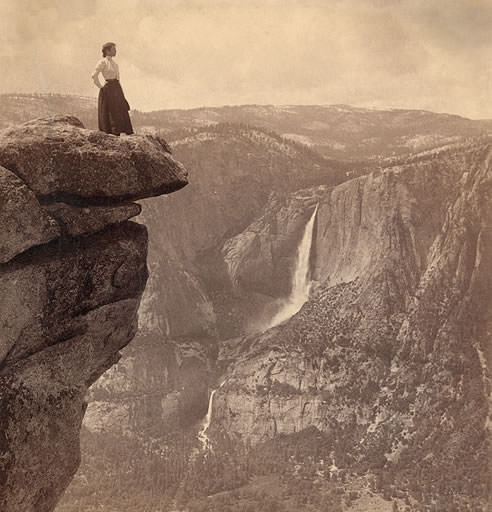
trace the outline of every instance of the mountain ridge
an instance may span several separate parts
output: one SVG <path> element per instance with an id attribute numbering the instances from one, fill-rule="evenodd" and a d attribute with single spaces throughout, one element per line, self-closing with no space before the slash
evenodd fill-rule
<path id="1" fill-rule="evenodd" d="M 454 114 L 436 113 L 426 110 L 398 109 L 372 109 L 338 105 L 247 105 L 212 107 L 199 107 L 191 109 L 172 109 L 143 112 L 136 110 L 132 111 L 132 122 L 138 130 L 162 131 L 161 135 L 165 136 L 174 131 L 185 128 L 193 128 L 224 122 L 244 123 L 270 129 L 283 136 L 312 147 L 325 156 L 333 159 L 354 161 L 390 156 L 394 154 L 409 154 L 418 149 L 435 147 L 458 138 L 492 133 L 492 120 L 474 120 Z M 0 126 L 9 122 L 13 116 L 18 123 L 38 116 L 43 111 L 50 114 L 71 112 L 82 120 L 87 127 L 97 128 L 96 102 L 94 97 L 92 110 L 88 105 L 87 98 L 78 99 L 69 95 L 45 95 L 36 95 L 31 97 L 42 104 L 30 107 L 24 95 L 21 103 L 14 101 L 16 95 L 0 95 Z M 76 102 L 70 106 L 71 97 Z M 77 106 L 77 101 L 81 102 L 81 107 Z M 20 111 L 25 111 L 22 118 Z"/>

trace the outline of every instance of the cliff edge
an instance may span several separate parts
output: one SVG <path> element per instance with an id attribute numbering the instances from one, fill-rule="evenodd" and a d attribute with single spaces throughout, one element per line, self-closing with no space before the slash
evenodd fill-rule
<path id="1" fill-rule="evenodd" d="M 51 511 L 78 468 L 80 460 L 79 433 L 86 406 L 84 398 L 87 388 L 107 369 L 119 360 L 119 351 L 134 337 L 137 327 L 137 312 L 147 279 L 147 232 L 146 227 L 128 220 L 140 213 L 140 206 L 132 201 L 175 191 L 187 185 L 187 171 L 171 156 L 169 147 L 161 138 L 149 136 L 118 137 L 85 129 L 79 120 L 70 116 L 53 116 L 34 120 L 0 132 L 0 224 L 2 235 L 0 246 L 0 507 L 1 511 Z"/>

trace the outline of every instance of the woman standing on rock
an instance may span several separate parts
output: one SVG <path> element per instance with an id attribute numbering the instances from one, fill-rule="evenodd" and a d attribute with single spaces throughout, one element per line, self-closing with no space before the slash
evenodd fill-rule
<path id="1" fill-rule="evenodd" d="M 103 57 L 97 64 L 94 72 L 92 76 L 94 83 L 99 87 L 98 106 L 98 124 L 99 130 L 116 135 L 123 133 L 130 134 L 134 134 L 128 111 L 130 107 L 125 97 L 119 81 L 119 69 L 117 63 L 112 59 L 116 54 L 116 45 L 112 42 L 106 42 L 102 48 L 102 53 Z M 101 72 L 106 82 L 103 86 L 99 80 L 99 73 Z"/>

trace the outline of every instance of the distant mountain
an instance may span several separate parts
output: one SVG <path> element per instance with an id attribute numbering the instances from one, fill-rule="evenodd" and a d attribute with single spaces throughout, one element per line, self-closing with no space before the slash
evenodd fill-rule
<path id="1" fill-rule="evenodd" d="M 407 154 L 440 146 L 466 138 L 492 133 L 492 120 L 472 120 L 460 116 L 419 110 L 392 109 L 384 110 L 357 108 L 345 105 L 240 105 L 238 106 L 206 107 L 183 110 L 179 109 L 144 112 L 133 110 L 131 114 L 134 127 L 141 131 L 160 132 L 165 136 L 178 130 L 195 130 L 222 123 L 239 123 L 264 128 L 275 132 L 282 136 L 309 146 L 329 158 L 355 161 Z M 12 123 L 22 122 L 38 116 L 55 113 L 76 115 L 88 128 L 97 128 L 97 112 L 96 93 L 93 98 L 55 94 L 0 94 L 0 127 Z"/>
<path id="2" fill-rule="evenodd" d="M 454 142 L 466 137 L 492 133 L 492 121 L 477 121 L 455 115 L 434 113 L 429 111 L 392 109 L 388 110 L 363 109 L 344 105 L 316 106 L 303 106 L 244 105 L 184 110 L 166 110 L 144 113 L 135 113 L 134 118 L 139 126 L 150 126 L 169 131 L 179 128 L 200 127 L 207 125 L 225 122 L 238 122 L 268 128 L 283 136 L 310 146 L 325 156 L 337 159 L 360 160 L 412 153 Z"/>
<path id="3" fill-rule="evenodd" d="M 80 96 L 57 94 L 27 94 L 20 93 L 16 94 L 0 94 L 0 128 L 15 124 L 22 123 L 32 119 L 48 115 L 65 114 L 73 115 L 81 120 L 84 125 L 89 128 L 97 128 L 97 107 L 96 98 Z"/>

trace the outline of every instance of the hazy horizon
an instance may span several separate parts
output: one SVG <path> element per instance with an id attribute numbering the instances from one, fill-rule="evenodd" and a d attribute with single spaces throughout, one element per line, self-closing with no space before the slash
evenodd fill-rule
<path id="1" fill-rule="evenodd" d="M 101 44 L 109 39 L 117 44 L 122 86 L 132 108 L 143 111 L 249 105 L 348 105 L 358 108 L 426 110 L 439 113 L 455 114 L 474 119 L 492 119 L 492 71 L 489 63 L 492 47 L 489 31 L 492 21 L 492 3 L 485 0 L 435 0 L 429 3 L 422 0 L 245 0 L 240 3 L 233 0 L 121 0 L 117 5 L 105 0 L 79 0 L 70 4 L 55 0 L 2 0 L 4 13 L 0 20 L 0 62 L 4 71 L 0 85 L 0 93 L 53 93 L 97 97 L 97 90 L 89 76 L 100 57 Z"/>
<path id="2" fill-rule="evenodd" d="M 469 119 L 473 121 L 488 121 L 492 120 L 492 116 L 489 118 L 472 118 L 453 112 L 439 112 L 426 109 L 395 107 L 364 107 L 342 103 L 330 104 L 284 104 L 262 103 L 245 103 L 241 104 L 230 104 L 202 105 L 190 107 L 179 108 L 169 107 L 157 108 L 149 110 L 136 109 L 143 113 L 149 113 L 153 112 L 174 110 L 179 111 L 186 111 L 204 109 L 233 108 L 238 107 L 276 107 L 280 108 L 289 107 L 321 107 L 328 108 L 337 106 L 372 111 L 396 111 L 400 110 L 405 111 L 412 110 L 429 112 L 435 114 L 457 116 Z M 14 92 L 0 93 L 0 96 L 17 95 L 55 95 L 79 97 L 94 100 L 95 106 L 98 98 L 92 96 L 57 92 L 39 92 L 35 91 L 25 92 Z"/>

